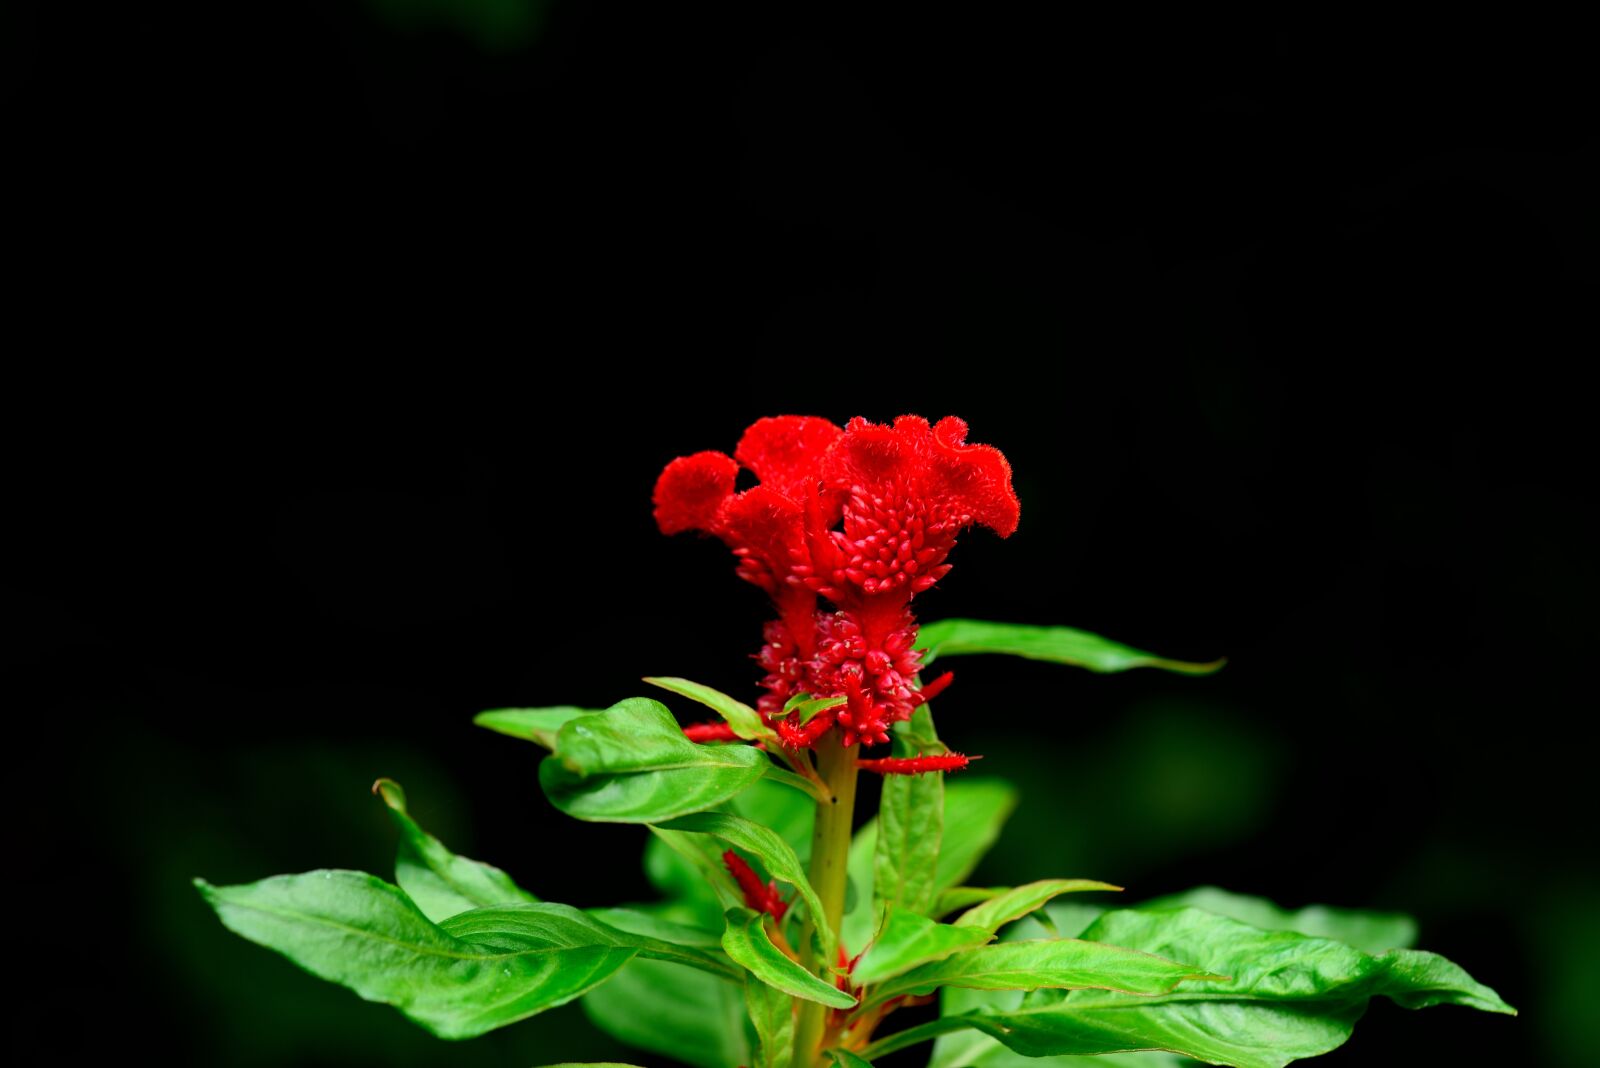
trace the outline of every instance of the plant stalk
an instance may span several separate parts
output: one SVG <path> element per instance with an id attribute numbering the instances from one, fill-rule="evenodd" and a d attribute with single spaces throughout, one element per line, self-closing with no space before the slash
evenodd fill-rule
<path id="1" fill-rule="evenodd" d="M 818 802 L 808 877 L 822 903 L 825 915 L 822 919 L 837 938 L 841 929 L 847 886 L 847 869 L 858 771 L 856 760 L 859 746 L 842 747 L 836 732 L 830 731 L 814 748 L 818 769 L 832 796 L 832 802 Z M 794 1068 L 810 1068 L 819 1062 L 829 1008 L 819 1003 L 801 1000 L 795 1035 Z M 818 918 L 809 916 L 801 932 L 801 963 L 814 974 L 824 974 L 834 961 L 818 961 L 814 935 Z"/>

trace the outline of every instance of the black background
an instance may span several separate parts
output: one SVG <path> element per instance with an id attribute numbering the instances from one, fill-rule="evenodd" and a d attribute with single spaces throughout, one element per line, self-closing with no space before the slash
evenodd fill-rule
<path id="1" fill-rule="evenodd" d="M 392 838 L 365 786 L 380 773 L 402 779 L 423 822 L 550 899 L 596 905 L 648 896 L 637 862 L 643 831 L 559 820 L 536 789 L 533 752 L 469 726 L 483 707 L 614 701 L 661 672 L 748 693 L 763 607 L 714 542 L 659 537 L 648 514 L 653 477 L 673 455 L 731 446 L 764 414 L 961 416 L 1014 464 L 1023 522 L 1009 542 L 971 532 L 922 613 L 1076 624 L 1174 657 L 1231 659 L 1218 677 L 1096 676 L 997 659 L 964 661 L 940 715 L 944 735 L 1023 788 L 1025 803 L 979 880 L 998 884 L 1057 874 L 1106 878 L 1144 897 L 1206 882 L 1276 898 L 1412 911 L 1427 947 L 1450 955 L 1525 1011 L 1519 1019 L 1378 1004 L 1334 1063 L 1586 1063 L 1596 1044 L 1589 672 L 1594 647 L 1591 404 L 1575 373 L 1593 358 L 1593 174 L 1582 169 L 1578 36 L 1562 26 L 1189 23 L 816 7 L 753 11 L 559 4 L 503 26 L 377 0 L 217 12 L 13 10 L 7 112 L 13 146 L 11 343 L 20 364 L 7 400 L 11 552 L 13 825 L 23 828 L 15 914 L 42 1007 L 27 1027 L 71 1053 L 148 1051 L 172 1063 L 518 1064 L 628 1056 L 567 1010 L 450 1048 L 222 932 L 187 886 L 331 865 L 387 872 Z"/>

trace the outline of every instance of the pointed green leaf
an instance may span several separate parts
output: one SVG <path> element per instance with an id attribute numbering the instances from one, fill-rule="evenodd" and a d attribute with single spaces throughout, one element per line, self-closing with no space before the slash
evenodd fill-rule
<path id="1" fill-rule="evenodd" d="M 778 767 L 774 764 L 769 764 L 765 770 L 765 776 L 768 781 L 783 785 L 808 797 L 814 802 L 825 802 L 829 796 L 818 784 L 797 774 Z"/>
<path id="2" fill-rule="evenodd" d="M 564 1062 L 560 1064 L 547 1066 L 544 1068 L 637 1068 L 637 1066 L 630 1065 L 619 1062 Z"/>
<path id="3" fill-rule="evenodd" d="M 746 745 L 703 746 L 687 740 L 665 706 L 648 698 L 628 698 L 602 713 L 573 719 L 560 728 L 556 751 L 540 764 L 540 784 L 558 810 L 588 821 L 643 823 L 656 822 L 719 805 L 760 779 L 769 763 L 765 753 Z"/>
<path id="4" fill-rule="evenodd" d="M 832 1058 L 837 1068 L 873 1068 L 872 1064 L 857 1054 L 843 1049 L 835 1048 L 826 1051 Z"/>
<path id="5" fill-rule="evenodd" d="M 932 911 L 937 891 L 936 881 L 944 818 L 945 775 L 942 771 L 918 775 L 891 775 L 884 778 L 877 821 L 878 826 L 874 871 L 874 896 L 876 909 L 893 908 L 924 914 Z M 917 707 L 910 722 L 895 725 L 894 756 L 906 757 L 945 751 L 945 747 L 938 741 L 927 705 Z"/>
<path id="6" fill-rule="evenodd" d="M 795 997 L 817 1002 L 836 1008 L 853 1008 L 857 1003 L 854 997 L 812 974 L 772 944 L 764 925 L 765 915 L 742 908 L 733 908 L 727 912 L 727 926 L 722 943 L 727 955 L 761 981 Z"/>
<path id="7" fill-rule="evenodd" d="M 799 722 L 804 725 L 822 711 L 848 703 L 845 696 L 815 697 L 808 693 L 799 693 L 790 697 L 785 703 L 782 710 L 784 714 L 799 711 Z"/>
<path id="8" fill-rule="evenodd" d="M 990 888 L 958 886 L 941 890 L 936 900 L 933 916 L 940 917 L 989 900 L 1011 889 L 1006 887 Z"/>
<path id="9" fill-rule="evenodd" d="M 758 1038 L 757 1068 L 788 1068 L 792 1060 L 795 1022 L 795 1002 L 787 993 L 752 977 L 744 983 L 746 1008 Z"/>
<path id="10" fill-rule="evenodd" d="M 873 985 L 923 964 L 942 959 L 956 952 L 986 943 L 992 936 L 992 932 L 970 927 L 960 927 L 938 923 L 919 914 L 891 907 L 879 935 L 852 971 L 852 980 L 858 987 Z"/>
<path id="11" fill-rule="evenodd" d="M 532 741 L 548 749 L 554 749 L 558 732 L 568 722 L 581 716 L 598 714 L 599 710 L 579 708 L 572 706 L 557 706 L 544 708 L 491 710 L 480 713 L 472 719 L 475 724 L 509 736 Z"/>
<path id="12" fill-rule="evenodd" d="M 825 916 L 819 899 L 809 881 L 794 850 L 774 831 L 741 817 L 725 813 L 706 812 L 682 817 L 661 825 L 662 829 L 709 835 L 757 857 L 772 877 L 793 886 L 812 916 Z M 817 932 L 823 943 L 825 960 L 833 961 L 836 950 L 836 941 L 826 924 L 818 924 Z"/>
<path id="13" fill-rule="evenodd" d="M 1167 993 L 1184 980 L 1215 980 L 1221 978 L 1192 965 L 1114 944 L 1075 939 L 1002 943 L 970 949 L 910 971 L 872 990 L 867 1004 L 877 1004 L 899 995 L 927 991 L 940 986 L 957 986 L 984 989 L 1097 989 L 1144 995 Z"/>
<path id="14" fill-rule="evenodd" d="M 1314 904 L 1298 910 L 1286 910 L 1263 898 L 1231 893 L 1216 887 L 1200 887 L 1142 903 L 1139 908 L 1146 909 L 1192 906 L 1266 930 L 1286 930 L 1339 941 L 1373 954 L 1391 948 L 1409 948 L 1416 943 L 1416 922 L 1406 914 L 1347 909 Z"/>
<path id="15" fill-rule="evenodd" d="M 582 998 L 585 1014 L 600 1029 L 625 1044 L 702 1068 L 736 1068 L 753 1063 L 746 1035 L 743 984 L 717 978 L 703 972 L 659 961 L 634 959 L 611 980 Z"/>
<path id="16" fill-rule="evenodd" d="M 396 882 L 431 921 L 436 922 L 477 907 L 518 902 L 537 902 L 538 898 L 517 886 L 505 872 L 491 865 L 453 854 L 436 838 L 422 829 L 408 814 L 404 791 L 397 782 L 383 777 L 374 784 L 373 792 L 382 799 L 399 831 L 396 865 Z"/>
<path id="17" fill-rule="evenodd" d="M 1163 954 L 1179 955 L 1231 977 L 1215 984 L 1185 985 L 1164 996 L 1137 999 L 1113 993 L 1036 991 L 1011 1010 L 974 1012 L 953 1018 L 984 1031 L 1026 1056 L 1083 1055 L 1143 1049 L 1165 1049 L 1209 1062 L 1252 1068 L 1280 1068 L 1291 1061 L 1324 1053 L 1346 1042 L 1369 999 L 1382 994 L 1409 1008 L 1452 1003 L 1491 1012 L 1514 1012 L 1494 992 L 1439 955 L 1411 950 L 1392 950 L 1375 956 L 1336 941 L 1285 931 L 1264 931 L 1196 908 L 1119 910 L 1105 914 L 1083 933 Z"/>
<path id="18" fill-rule="evenodd" d="M 513 951 L 535 946 L 612 946 L 635 949 L 640 957 L 687 965 L 730 979 L 740 979 L 740 972 L 719 952 L 615 928 L 577 909 L 561 904 L 544 903 L 485 907 L 461 914 L 441 922 L 440 929 L 468 943 Z"/>
<path id="19" fill-rule="evenodd" d="M 619 931 L 673 943 L 679 946 L 715 949 L 720 947 L 720 932 L 672 920 L 642 908 L 593 908 L 582 910 L 585 914 L 602 923 Z"/>
<path id="20" fill-rule="evenodd" d="M 673 677 L 646 677 L 643 681 L 693 700 L 717 712 L 740 738 L 750 741 L 776 743 L 778 738 L 775 732 L 764 723 L 755 709 L 720 691 L 685 679 Z"/>
<path id="21" fill-rule="evenodd" d="M 1100 673 L 1117 672 L 1142 667 L 1151 667 L 1189 675 L 1211 674 L 1226 664 L 1224 659 L 1201 663 L 1180 661 L 1159 657 L 1088 632 L 1067 627 L 1012 624 L 966 619 L 947 619 L 925 624 L 920 628 L 919 641 L 926 650 L 923 659 L 924 666 L 943 656 L 979 654 L 1003 654 L 1082 667 Z"/>
<path id="22" fill-rule="evenodd" d="M 966 879 L 998 838 L 1004 824 L 1017 804 L 1017 796 L 1013 787 L 1001 780 L 965 777 L 947 784 L 945 789 L 944 832 L 935 879 L 938 890 L 953 886 Z"/>
<path id="23" fill-rule="evenodd" d="M 227 927 L 244 937 L 279 952 L 314 975 L 348 987 L 367 1000 L 388 1003 L 443 1039 L 471 1037 L 567 1002 L 602 983 L 634 956 L 635 949 L 603 944 L 574 945 L 525 941 L 515 949 L 465 941 L 433 924 L 398 888 L 362 872 L 328 870 L 269 878 L 253 884 L 217 887 L 196 879 L 196 885 Z"/>
<path id="24" fill-rule="evenodd" d="M 954 921 L 956 926 L 978 927 L 992 933 L 1004 925 L 1029 914 L 1040 908 L 1056 897 L 1065 893 L 1091 891 L 1119 891 L 1123 888 L 1107 883 L 1082 879 L 1052 879 L 1038 881 L 1007 890 L 972 908 Z"/>

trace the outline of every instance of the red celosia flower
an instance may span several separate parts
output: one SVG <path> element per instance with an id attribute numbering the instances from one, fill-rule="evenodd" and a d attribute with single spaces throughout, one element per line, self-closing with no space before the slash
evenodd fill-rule
<path id="1" fill-rule="evenodd" d="M 951 416 L 935 424 L 908 414 L 885 426 L 854 418 L 844 429 L 819 418 L 787 416 L 762 419 L 748 429 L 732 457 L 709 451 L 673 460 L 655 485 L 655 518 L 665 534 L 694 529 L 720 537 L 738 556 L 738 574 L 772 595 L 779 617 L 767 625 L 758 661 L 766 672 L 759 709 L 790 747 L 807 747 L 836 725 L 845 744 L 887 742 L 889 724 L 903 719 L 949 680 L 942 678 L 920 692 L 911 684 L 921 665 L 910 601 L 950 571 L 946 559 L 960 530 L 977 523 L 1007 537 L 1017 526 L 1019 508 L 1004 455 L 992 447 L 965 444 L 966 423 Z M 803 724 L 780 713 L 787 698 L 801 692 L 846 698 L 846 703 Z M 754 472 L 760 484 L 743 492 L 733 490 L 740 465 Z"/>
<path id="2" fill-rule="evenodd" d="M 856 762 L 860 768 L 884 774 L 914 775 L 937 771 L 949 772 L 963 769 L 980 757 L 969 757 L 958 753 L 946 753 L 900 758 L 863 759 Z"/>

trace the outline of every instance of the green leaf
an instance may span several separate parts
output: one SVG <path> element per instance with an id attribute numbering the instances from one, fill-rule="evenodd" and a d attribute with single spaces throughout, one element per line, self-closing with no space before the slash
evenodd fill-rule
<path id="1" fill-rule="evenodd" d="M 826 1052 L 832 1057 L 837 1068 L 873 1068 L 872 1064 L 857 1054 L 847 1050 L 835 1048 Z"/>
<path id="2" fill-rule="evenodd" d="M 765 770 L 765 776 L 768 781 L 783 785 L 808 797 L 815 802 L 825 802 L 829 796 L 818 784 L 797 774 L 778 767 L 774 764 L 769 764 Z"/>
<path id="3" fill-rule="evenodd" d="M 559 904 L 543 903 L 485 907 L 444 920 L 439 926 L 445 932 L 471 944 L 512 951 L 541 946 L 575 947 L 597 945 L 636 949 L 640 957 L 691 966 L 731 980 L 742 978 L 738 970 L 717 951 L 670 941 L 613 927 L 578 909 Z"/>
<path id="4" fill-rule="evenodd" d="M 942 959 L 954 953 L 988 942 L 992 936 L 991 932 L 970 927 L 960 927 L 938 923 L 919 914 L 892 907 L 876 939 L 852 971 L 852 979 L 857 986 L 873 985 L 923 964 Z"/>
<path id="5" fill-rule="evenodd" d="M 788 1068 L 792 1059 L 795 1023 L 795 1002 L 784 992 L 752 977 L 744 983 L 746 1008 L 758 1038 L 757 1068 Z"/>
<path id="6" fill-rule="evenodd" d="M 1121 891 L 1121 887 L 1102 882 L 1080 879 L 1052 879 L 1038 881 L 1005 891 L 974 907 L 955 920 L 955 925 L 961 927 L 977 927 L 993 933 L 1006 924 L 1034 912 L 1056 897 L 1065 893 L 1089 891 Z"/>
<path id="7" fill-rule="evenodd" d="M 1143 903 L 1138 907 L 1146 909 L 1192 906 L 1266 930 L 1286 930 L 1339 941 L 1373 954 L 1391 948 L 1409 948 L 1415 944 L 1417 932 L 1415 920 L 1405 914 L 1346 909 L 1315 904 L 1295 911 L 1286 910 L 1263 898 L 1231 893 L 1216 887 L 1200 887 Z"/>
<path id="8" fill-rule="evenodd" d="M 603 924 L 626 933 L 657 939 L 683 946 L 710 948 L 720 948 L 720 932 L 673 921 L 653 913 L 633 908 L 592 908 L 583 910 L 587 915 Z"/>
<path id="9" fill-rule="evenodd" d="M 764 925 L 765 915 L 743 908 L 734 908 L 727 912 L 727 927 L 721 942 L 727 955 L 761 981 L 795 997 L 842 1009 L 853 1008 L 857 1003 L 856 998 L 812 974 L 780 950 L 771 942 Z"/>
<path id="10" fill-rule="evenodd" d="M 946 619 L 922 625 L 918 641 L 926 648 L 922 663 L 929 666 L 937 657 L 988 653 L 1009 655 L 1082 667 L 1101 673 L 1117 672 L 1140 667 L 1152 667 L 1188 675 L 1205 675 L 1217 671 L 1226 663 L 1225 659 L 1199 663 L 1162 658 L 1084 631 L 1066 627 L 1000 623 L 967 619 Z"/>
<path id="11" fill-rule="evenodd" d="M 900 995 L 927 991 L 940 986 L 957 986 L 991 990 L 1051 988 L 1113 990 L 1129 994 L 1150 995 L 1166 993 L 1185 980 L 1216 980 L 1222 978 L 1191 965 L 1115 944 L 1075 939 L 1015 942 L 981 946 L 917 968 L 873 989 L 866 1004 L 877 1004 Z"/>
<path id="12" fill-rule="evenodd" d="M 532 741 L 548 749 L 554 749 L 558 732 L 568 722 L 581 716 L 598 714 L 599 710 L 579 708 L 574 706 L 557 706 L 545 708 L 492 710 L 480 713 L 472 719 L 475 724 L 509 736 Z"/>
<path id="13" fill-rule="evenodd" d="M 363 872 L 327 870 L 269 878 L 252 884 L 218 887 L 196 879 L 196 885 L 227 927 L 247 939 L 277 951 L 316 976 L 345 985 L 367 1000 L 389 1003 L 439 1037 L 468 1038 L 565 1003 L 604 982 L 635 955 L 635 949 L 603 944 L 579 945 L 523 942 L 517 949 L 465 941 L 433 924 L 400 889 Z"/>
<path id="14" fill-rule="evenodd" d="M 646 698 L 628 698 L 602 713 L 573 719 L 560 729 L 556 751 L 540 764 L 540 783 L 556 808 L 577 818 L 597 822 L 652 823 L 708 808 L 728 800 L 760 778 L 769 764 L 763 752 L 745 745 L 702 746 L 687 740 L 665 706 Z"/>
<path id="15" fill-rule="evenodd" d="M 998 838 L 1004 824 L 1017 804 L 1017 796 L 1013 787 L 1001 780 L 968 777 L 947 784 L 945 791 L 944 832 L 935 881 L 939 890 L 957 885 L 966 879 Z"/>
<path id="16" fill-rule="evenodd" d="M 397 782 L 383 777 L 374 784 L 372 791 L 382 799 L 399 831 L 396 865 L 396 882 L 430 920 L 437 922 L 459 913 L 483 906 L 520 902 L 537 902 L 538 898 L 517 886 L 506 873 L 494 866 L 451 853 L 439 840 L 422 829 L 408 814 L 404 791 Z"/>
<path id="17" fill-rule="evenodd" d="M 685 679 L 673 677 L 646 677 L 643 681 L 698 702 L 721 715 L 737 736 L 745 740 L 776 743 L 778 738 L 775 732 L 764 723 L 755 709 L 720 691 Z"/>
<path id="18" fill-rule="evenodd" d="M 810 693 L 799 693 L 790 697 L 785 703 L 782 710 L 784 714 L 799 711 L 799 722 L 804 725 L 822 711 L 845 704 L 848 699 L 844 696 L 814 698 Z"/>
<path id="19" fill-rule="evenodd" d="M 1002 780 L 965 778 L 945 784 L 944 831 L 934 883 L 941 890 L 959 883 L 970 873 L 984 853 L 991 847 L 1016 803 L 1015 790 Z M 844 916 L 843 935 L 847 946 L 863 946 L 873 937 L 879 914 L 871 907 L 876 893 L 874 872 L 879 824 L 876 817 L 858 829 L 851 844 L 847 868 L 849 880 L 856 891 L 855 905 Z"/>
<path id="20" fill-rule="evenodd" d="M 1010 889 L 1005 887 L 991 888 L 957 886 L 940 891 L 932 915 L 936 917 L 944 916 L 991 899 Z"/>
<path id="21" fill-rule="evenodd" d="M 1205 1061 L 1249 1068 L 1280 1068 L 1291 1061 L 1324 1053 L 1346 1042 L 1371 997 L 1384 995 L 1409 1008 L 1450 1003 L 1503 1014 L 1514 1012 L 1494 992 L 1439 955 L 1411 950 L 1392 950 L 1375 956 L 1336 941 L 1285 931 L 1264 931 L 1196 908 L 1138 909 L 1107 912 L 1083 933 L 1152 952 L 1181 956 L 1231 977 L 1203 987 L 1181 987 L 1166 996 L 1132 998 L 1117 994 L 1034 992 L 1013 1010 L 972 1012 L 953 1019 L 981 1029 L 1026 1056 L 1085 1055 L 1143 1049 L 1165 1049 Z"/>
<path id="22" fill-rule="evenodd" d="M 619 1062 L 564 1062 L 556 1065 L 545 1066 L 545 1068 L 637 1068 L 637 1066 L 630 1065 Z"/>
<path id="23" fill-rule="evenodd" d="M 613 979 L 581 999 L 585 1013 L 600 1030 L 631 1046 L 703 1068 L 732 1068 L 753 1063 L 746 1035 L 743 984 L 716 978 L 707 973 L 657 961 L 636 959 L 628 963 Z"/>
<path id="24" fill-rule="evenodd" d="M 758 858 L 770 876 L 793 886 L 813 917 L 825 916 L 818 896 L 807 877 L 794 850 L 775 832 L 741 817 L 723 813 L 699 813 L 676 819 L 661 825 L 662 829 L 713 836 Z M 823 959 L 830 962 L 835 958 L 836 942 L 827 924 L 817 924 L 817 932 L 823 943 L 824 953 Z"/>
<path id="25" fill-rule="evenodd" d="M 884 778 L 880 801 L 874 871 L 874 895 L 876 907 L 900 909 L 925 914 L 932 911 L 938 888 L 935 884 L 944 820 L 945 773 L 937 772 L 919 775 L 891 775 Z M 895 756 L 913 756 L 946 749 L 938 742 L 927 705 L 918 707 L 903 732 L 897 723 L 893 749 Z"/>

